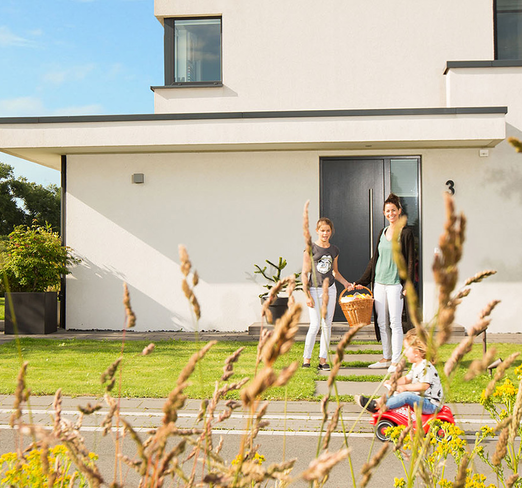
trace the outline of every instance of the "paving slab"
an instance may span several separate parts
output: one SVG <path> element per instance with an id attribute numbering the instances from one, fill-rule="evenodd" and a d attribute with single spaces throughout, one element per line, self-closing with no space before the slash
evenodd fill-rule
<path id="1" fill-rule="evenodd" d="M 358 394 L 369 395 L 381 395 L 388 390 L 383 386 L 379 386 L 379 383 L 346 381 L 336 381 L 338 395 L 354 395 Z M 316 396 L 322 396 L 328 393 L 327 381 L 318 381 L 316 384 Z"/>
<path id="2" fill-rule="evenodd" d="M 349 363 L 358 361 L 359 362 L 364 362 L 373 363 L 378 361 L 382 359 L 382 355 L 378 354 L 348 354 L 343 357 L 343 362 Z M 388 368 L 382 368 L 381 371 L 386 371 Z"/>
<path id="3" fill-rule="evenodd" d="M 357 367 L 344 367 L 339 369 L 338 377 L 355 376 L 377 376 L 382 379 L 388 372 L 384 369 L 370 369 L 366 367 L 361 368 Z M 318 371 L 318 375 L 328 377 L 330 372 L 322 371 Z"/>

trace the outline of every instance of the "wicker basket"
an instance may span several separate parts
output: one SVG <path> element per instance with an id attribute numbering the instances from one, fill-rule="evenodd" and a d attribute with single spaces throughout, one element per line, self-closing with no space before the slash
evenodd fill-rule
<path id="1" fill-rule="evenodd" d="M 369 294 L 371 298 L 359 299 L 355 299 L 348 302 L 341 302 L 343 295 L 347 292 L 352 293 L 356 293 L 357 289 L 349 291 L 346 289 L 342 292 L 339 298 L 339 304 L 347 320 L 348 324 L 352 327 L 359 324 L 369 325 L 371 321 L 374 300 L 372 292 L 367 287 L 363 287 Z"/>

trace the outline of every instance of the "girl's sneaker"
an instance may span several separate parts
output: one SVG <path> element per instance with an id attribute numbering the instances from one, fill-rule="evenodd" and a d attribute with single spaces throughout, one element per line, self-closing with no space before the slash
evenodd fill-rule
<path id="1" fill-rule="evenodd" d="M 318 365 L 318 369 L 324 371 L 330 371 L 331 369 L 329 364 L 327 363 L 323 363 L 325 364 L 320 364 Z"/>

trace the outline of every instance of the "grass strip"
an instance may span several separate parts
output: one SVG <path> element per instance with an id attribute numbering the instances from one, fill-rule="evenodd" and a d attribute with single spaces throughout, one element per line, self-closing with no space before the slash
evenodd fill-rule
<path id="1" fill-rule="evenodd" d="M 100 381 L 100 374 L 120 355 L 121 343 L 117 341 L 72 339 L 68 340 L 21 338 L 20 343 L 23 359 L 29 361 L 27 381 L 34 395 L 53 395 L 58 388 L 62 388 L 64 396 L 102 396 L 104 391 Z M 121 397 L 136 397 L 165 398 L 175 386 L 177 377 L 189 358 L 200 347 L 196 342 L 170 340 L 157 342 L 154 352 L 148 356 L 141 356 L 141 352 L 149 343 L 145 341 L 127 341 L 123 358 L 123 382 L 121 388 Z M 219 342 L 209 352 L 203 361 L 204 383 L 202 387 L 197 376 L 193 376 L 191 385 L 186 392 L 190 398 L 210 397 L 222 374 L 225 359 L 240 347 L 246 347 L 234 367 L 235 374 L 230 381 L 236 381 L 253 375 L 257 351 L 257 343 Z M 463 378 L 472 360 L 483 357 L 483 346 L 478 342 L 455 372 L 446 398 L 447 402 L 478 402 L 482 391 L 491 379 L 487 372 L 466 383 Z M 14 394 L 20 362 L 15 341 L 0 345 L 0 394 Z M 288 386 L 288 400 L 314 400 L 315 383 L 319 376 L 315 367 L 318 361 L 315 350 L 311 368 L 299 368 Z M 276 368 L 281 368 L 296 360 L 301 365 L 304 344 L 300 341 L 276 364 Z M 497 343 L 489 346 L 497 348 L 497 357 L 506 358 L 512 353 L 520 350 L 520 344 Z M 440 349 L 437 367 L 441 371 L 455 345 L 450 344 Z M 285 396 L 284 388 L 273 388 L 267 392 L 264 399 L 283 400 Z M 512 369 L 521 364 L 522 359 L 518 359 L 505 375 L 518 385 Z M 342 365 L 364 367 L 370 364 L 365 362 L 350 362 Z M 370 381 L 364 377 L 353 378 L 349 375 L 344 381 Z M 238 398 L 237 392 L 232 392 L 228 398 Z"/>

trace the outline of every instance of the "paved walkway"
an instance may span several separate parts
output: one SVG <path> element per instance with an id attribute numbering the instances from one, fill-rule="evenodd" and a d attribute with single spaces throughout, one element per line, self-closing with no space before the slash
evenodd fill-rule
<path id="1" fill-rule="evenodd" d="M 361 364 L 350 366 L 353 361 L 368 363 L 380 358 L 381 350 L 379 343 L 364 345 L 348 346 L 345 358 L 345 365 L 341 370 L 339 376 L 341 380 L 336 382 L 338 393 L 342 395 L 367 394 L 384 394 L 384 388 L 379 386 L 379 381 L 386 374 L 386 370 L 370 370 Z M 278 402 L 272 401 L 268 412 L 270 424 L 265 433 L 292 432 L 296 435 L 300 433 L 320 431 L 321 419 L 320 403 L 316 402 Z M 158 426 L 161 421 L 164 399 L 143 398 L 133 399 L 122 398 L 121 403 L 122 413 L 139 429 L 148 429 Z M 451 407 L 459 424 L 467 433 L 472 434 L 483 424 L 490 422 L 489 416 L 479 404 L 452 404 Z M 121 341 L 122 331 L 80 331 L 60 330 L 56 333 L 42 336 L 36 335 L 29 337 L 60 340 L 75 339 L 110 340 Z M 346 402 L 343 406 L 343 414 L 346 428 L 362 435 L 371 435 L 372 429 L 368 422 L 369 414 L 361 415 L 360 408 L 351 402 Z M 195 333 L 177 332 L 142 332 L 126 331 L 125 340 L 140 340 L 153 342 L 163 340 L 191 341 L 196 339 Z M 28 416 L 30 411 L 34 422 L 49 423 L 51 418 L 53 397 L 43 396 L 30 398 L 30 407 L 24 415 Z M 205 341 L 216 339 L 220 341 L 256 341 L 257 337 L 247 333 L 226 333 L 204 332 L 199 334 L 199 340 Z M 87 397 L 79 398 L 64 398 L 62 407 L 68 416 L 77 416 L 77 405 L 95 404 L 98 399 Z M 199 409 L 199 401 L 189 400 L 179 419 L 187 427 L 193 426 Z M 7 425 L 13 404 L 13 396 L 0 396 L 0 426 Z M 224 431 L 242 429 L 249 412 L 237 411 L 223 426 Z M 503 342 L 522 344 L 522 334 L 487 334 L 488 343 Z M 102 417 L 107 412 L 105 407 L 102 411 L 88 419 L 85 427 L 97 430 Z M 318 380 L 316 384 L 317 396 L 323 396 L 327 390 L 326 381 Z M 368 375 L 373 377 L 367 381 L 354 381 L 349 379 Z M 0 334 L 0 344 L 15 338 Z M 335 402 L 331 402 L 331 409 L 335 408 Z M 358 354 L 362 348 L 365 354 Z M 320 373 L 321 377 L 329 373 Z M 477 342 L 483 341 L 478 337 Z"/>

